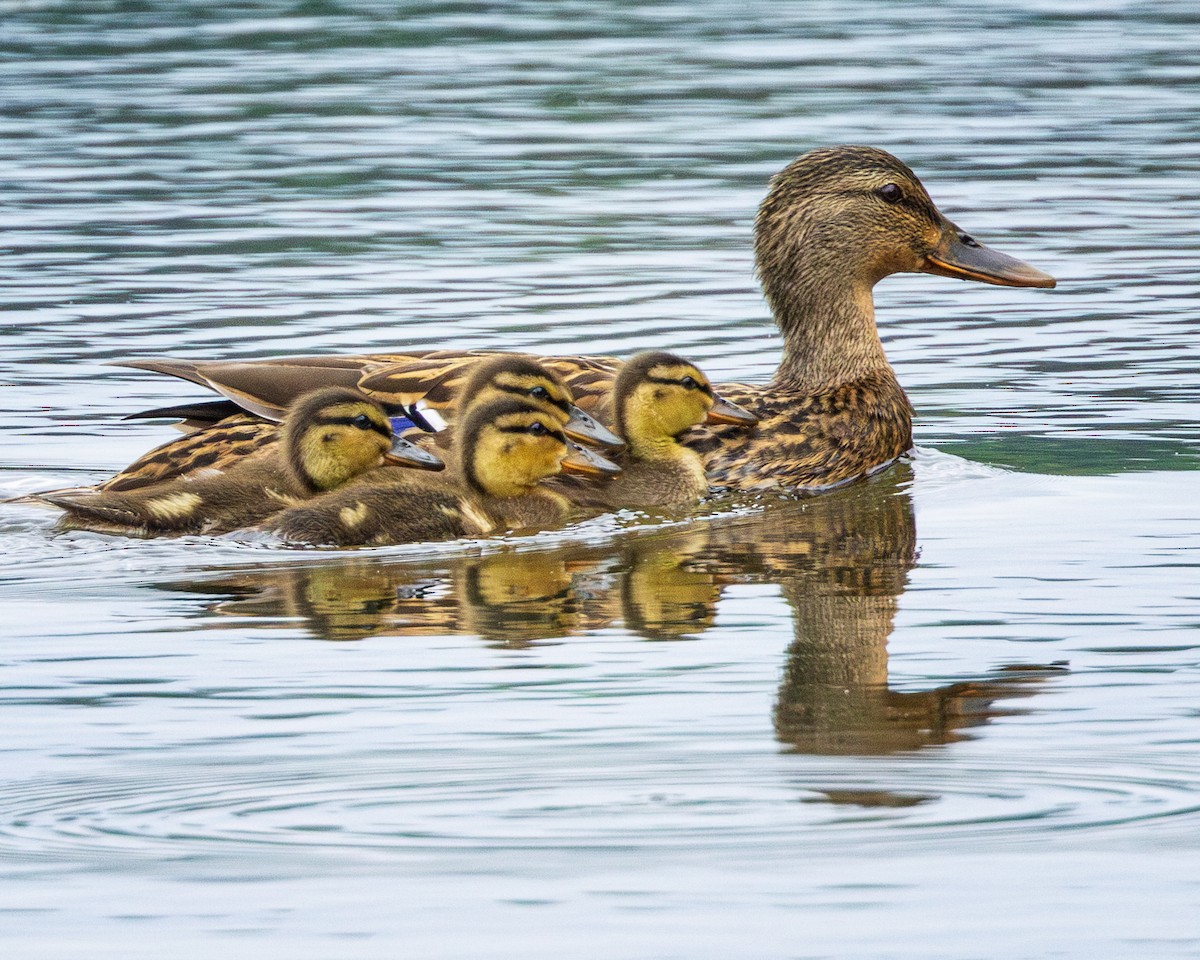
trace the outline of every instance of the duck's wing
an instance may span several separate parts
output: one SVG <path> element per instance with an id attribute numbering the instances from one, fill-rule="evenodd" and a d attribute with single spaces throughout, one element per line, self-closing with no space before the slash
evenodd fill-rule
<path id="1" fill-rule="evenodd" d="M 249 361 L 199 361 L 156 358 L 123 361 L 120 365 L 178 377 L 215 391 L 242 410 L 271 421 L 280 421 L 289 405 L 299 396 L 315 389 L 332 386 L 356 387 L 386 403 L 409 405 L 420 400 L 432 408 L 451 408 L 475 363 L 500 353 L 486 350 L 423 350 L 400 353 L 341 356 L 302 356 Z M 539 357 L 543 363 L 569 385 L 584 409 L 594 409 L 609 389 L 621 362 L 614 357 Z M 193 424 L 216 422 L 220 414 L 233 412 L 227 407 L 190 404 L 179 407 L 168 407 L 133 415 L 142 418 L 178 415 Z"/>
<path id="2" fill-rule="evenodd" d="M 374 357 L 358 383 L 360 389 L 384 402 L 408 405 L 419 401 L 436 409 L 446 409 L 454 406 L 473 369 L 480 361 L 501 355 L 499 351 L 472 350 L 468 351 L 440 351 Z M 584 396 L 592 402 L 580 402 L 585 408 L 594 406 L 601 394 L 607 394 L 622 361 L 612 357 L 531 356 L 567 383 L 578 401 Z"/>
<path id="3" fill-rule="evenodd" d="M 363 371 L 357 385 L 360 389 L 384 403 L 410 405 L 422 400 L 425 406 L 444 410 L 453 406 L 460 391 L 474 366 L 482 359 L 496 355 L 493 352 L 457 351 L 437 351 L 425 354 L 397 355 L 376 358 Z"/>
<path id="4" fill-rule="evenodd" d="M 276 358 L 257 361 L 196 361 L 159 358 L 124 361 L 118 365 L 179 377 L 217 392 L 241 409 L 273 422 L 282 420 L 288 407 L 297 397 L 316 389 L 337 386 L 354 388 L 370 358 L 355 356 Z M 147 417 L 148 413 L 134 416 Z"/>
<path id="5" fill-rule="evenodd" d="M 126 415 L 122 420 L 169 419 L 178 421 L 172 425 L 181 432 L 188 433 L 244 412 L 240 406 L 228 400 L 214 400 L 179 404 L 166 407 L 156 408 Z"/>

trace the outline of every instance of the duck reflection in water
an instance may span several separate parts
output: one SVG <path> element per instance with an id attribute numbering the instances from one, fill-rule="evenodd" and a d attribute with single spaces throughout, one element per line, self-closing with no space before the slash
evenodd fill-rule
<path id="1" fill-rule="evenodd" d="M 996 704 L 1033 693 L 1038 682 L 1061 667 L 1007 666 L 985 676 L 913 693 L 889 689 L 887 646 L 898 604 L 918 555 L 908 466 L 901 463 L 869 481 L 801 500 L 771 500 L 754 512 L 702 519 L 687 524 L 629 531 L 602 547 L 580 545 L 425 562 L 389 562 L 378 555 L 327 558 L 308 566 L 269 568 L 187 586 L 196 591 L 224 596 L 212 609 L 274 626 L 302 621 L 318 638 L 352 641 L 370 636 L 474 635 L 504 647 L 527 647 L 617 626 L 650 641 L 694 639 L 711 628 L 723 590 L 737 584 L 777 584 L 792 610 L 793 636 L 787 647 L 773 718 L 777 739 L 792 751 L 815 754 L 887 754 L 969 738 L 968 730 L 1012 710 Z"/>

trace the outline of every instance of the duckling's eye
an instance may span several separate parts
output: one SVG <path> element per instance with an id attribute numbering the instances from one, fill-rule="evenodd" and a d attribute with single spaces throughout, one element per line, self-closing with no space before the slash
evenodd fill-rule
<path id="1" fill-rule="evenodd" d="M 373 421 L 366 414 L 360 414 L 351 419 L 351 425 L 359 429 L 366 430 L 373 429 Z"/>
<path id="2" fill-rule="evenodd" d="M 679 383 L 687 390 L 699 389 L 699 384 L 692 376 L 685 376 Z"/>
<path id="3" fill-rule="evenodd" d="M 529 396 L 539 400 L 545 400 L 549 399 L 549 391 L 543 386 L 537 386 L 529 391 Z"/>
<path id="4" fill-rule="evenodd" d="M 529 433 L 535 436 L 542 436 L 548 434 L 549 430 L 540 422 L 535 421 L 527 428 Z"/>
<path id="5" fill-rule="evenodd" d="M 901 201 L 904 196 L 903 191 L 896 183 L 888 183 L 878 188 L 875 192 L 879 196 L 886 202 L 890 204 L 895 204 Z"/>

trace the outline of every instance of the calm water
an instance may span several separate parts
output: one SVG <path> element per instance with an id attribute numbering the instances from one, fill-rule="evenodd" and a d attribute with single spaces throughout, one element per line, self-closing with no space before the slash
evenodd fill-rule
<path id="1" fill-rule="evenodd" d="M 1199 353 L 1200 14 L 1192 2 L 943 3 L 923 10 L 882 3 L 79 3 L 0 0 L 0 496 L 102 478 L 171 434 L 162 425 L 121 423 L 123 413 L 200 394 L 105 362 L 137 355 L 228 357 L 449 345 L 620 353 L 674 346 L 721 379 L 766 379 L 779 349 L 751 271 L 750 224 L 768 177 L 799 152 L 826 142 L 874 143 L 904 158 L 963 229 L 1060 277 L 1057 291 L 1012 290 L 929 277 L 893 277 L 876 289 L 882 336 L 918 411 L 916 456 L 872 481 L 807 501 L 717 502 L 692 519 L 619 515 L 537 540 L 350 552 L 284 550 L 259 537 L 144 541 L 52 532 L 49 513 L 0 507 L 3 767 L 0 783 L 0 945 L 14 958 L 126 957 L 165 943 L 174 957 L 970 957 L 1200 956 L 1200 426 Z"/>

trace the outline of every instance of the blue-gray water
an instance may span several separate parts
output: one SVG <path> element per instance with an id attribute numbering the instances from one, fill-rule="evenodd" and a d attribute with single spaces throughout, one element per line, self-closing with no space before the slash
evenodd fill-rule
<path id="1" fill-rule="evenodd" d="M 882 337 L 918 412 L 916 457 L 873 481 L 800 503 L 718 505 L 690 524 L 608 519 L 535 541 L 351 552 L 286 551 L 256 537 L 145 541 L 52 532 L 49 513 L 0 506 L 3 768 L 0 780 L 0 944 L 11 957 L 435 957 L 440 958 L 1193 957 L 1200 953 L 1200 555 L 1198 325 L 1200 16 L 1192 2 L 933 3 L 84 3 L 0 1 L 0 496 L 102 478 L 171 434 L 120 415 L 199 393 L 105 362 L 131 356 L 237 357 L 443 345 L 622 353 L 653 345 L 679 349 L 719 379 L 766 379 L 779 347 L 753 277 L 749 228 L 768 176 L 800 152 L 822 143 L 867 142 L 900 155 L 964 230 L 1059 277 L 1057 291 L 1013 290 L 927 277 L 892 277 L 876 290 Z"/>

